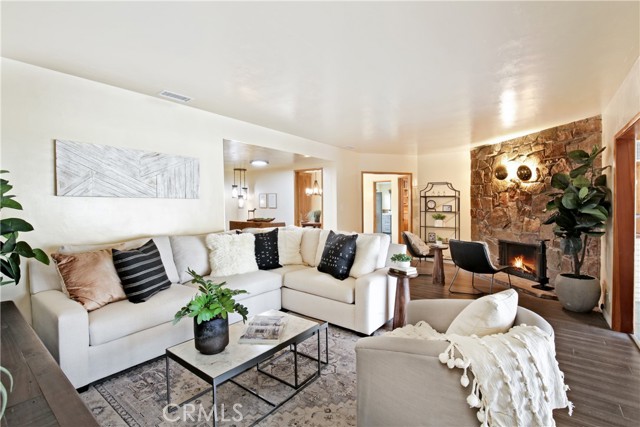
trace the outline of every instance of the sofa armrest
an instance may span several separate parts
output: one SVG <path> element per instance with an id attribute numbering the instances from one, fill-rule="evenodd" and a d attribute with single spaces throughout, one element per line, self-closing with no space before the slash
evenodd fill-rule
<path id="1" fill-rule="evenodd" d="M 461 370 L 456 369 L 452 370 L 439 362 L 438 355 L 446 349 L 449 343 L 444 341 L 428 341 L 408 338 L 388 337 L 381 336 L 360 339 L 356 344 L 357 398 L 357 421 L 359 426 L 462 426 L 478 424 L 474 411 L 469 409 L 466 398 L 471 392 L 470 387 L 464 388 L 460 385 Z"/>
<path id="2" fill-rule="evenodd" d="M 33 327 L 36 332 L 47 348 L 56 360 L 71 382 L 76 388 L 86 385 L 84 381 L 87 377 L 89 341 L 89 330 L 88 313 L 80 304 L 67 297 L 63 292 L 54 290 L 40 292 L 31 296 L 32 307 Z"/>
<path id="3" fill-rule="evenodd" d="M 356 279 L 355 286 L 355 303 L 356 307 L 355 318 L 356 331 L 366 334 L 370 334 L 393 315 L 393 304 L 395 292 L 395 286 L 391 286 L 388 282 L 388 268 L 382 268 Z M 380 319 L 384 319 L 381 324 Z"/>

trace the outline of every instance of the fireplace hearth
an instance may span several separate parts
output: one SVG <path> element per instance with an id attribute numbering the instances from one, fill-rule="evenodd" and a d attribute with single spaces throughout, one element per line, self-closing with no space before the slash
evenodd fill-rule
<path id="1" fill-rule="evenodd" d="M 555 289 L 548 285 L 546 254 L 546 240 L 540 240 L 538 244 L 533 244 L 503 240 L 499 240 L 499 263 L 502 265 L 509 265 L 509 274 L 524 278 L 539 283 L 532 287 L 542 290 L 550 290 Z"/>

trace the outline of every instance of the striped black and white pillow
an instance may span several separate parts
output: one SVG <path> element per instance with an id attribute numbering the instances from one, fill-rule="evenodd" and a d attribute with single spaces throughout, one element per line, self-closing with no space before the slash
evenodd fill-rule
<path id="1" fill-rule="evenodd" d="M 115 268 L 120 279 L 125 293 L 129 301 L 136 303 L 144 302 L 157 293 L 161 291 L 169 288 L 171 284 L 166 273 L 159 251 L 152 239 L 139 248 L 125 251 L 112 249 L 113 260 Z"/>

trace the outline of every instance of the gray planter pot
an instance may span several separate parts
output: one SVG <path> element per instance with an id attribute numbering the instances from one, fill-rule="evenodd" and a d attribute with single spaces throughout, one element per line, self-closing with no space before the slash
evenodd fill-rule
<path id="1" fill-rule="evenodd" d="M 194 332 L 195 346 L 197 350 L 204 354 L 209 355 L 220 353 L 225 349 L 229 342 L 229 327 L 228 318 L 226 319 L 219 318 L 197 324 L 196 318 L 194 318 Z"/>
<path id="2" fill-rule="evenodd" d="M 557 276 L 555 283 L 555 291 L 562 306 L 569 311 L 578 312 L 589 312 L 596 306 L 600 298 L 601 293 L 601 289 L 599 280 L 589 276 L 581 276 L 581 278 L 576 278 L 571 275 L 565 273 Z"/>

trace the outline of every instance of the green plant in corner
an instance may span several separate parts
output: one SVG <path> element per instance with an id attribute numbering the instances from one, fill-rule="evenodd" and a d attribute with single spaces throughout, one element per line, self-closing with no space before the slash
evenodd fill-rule
<path id="1" fill-rule="evenodd" d="M 191 301 L 185 306 L 180 309 L 175 315 L 173 322 L 175 324 L 184 317 L 190 317 L 195 318 L 198 324 L 218 318 L 226 319 L 230 313 L 236 312 L 242 316 L 243 322 L 247 320 L 248 310 L 245 306 L 236 302 L 233 297 L 240 294 L 248 293 L 247 291 L 230 289 L 224 286 L 226 282 L 215 284 L 210 280 L 206 280 L 191 269 L 188 269 L 188 273 L 193 277 L 193 282 L 199 285 L 198 289 L 201 293 L 193 297 Z"/>
<path id="2" fill-rule="evenodd" d="M 436 213 L 431 215 L 434 220 L 442 220 L 446 219 L 446 215 L 441 213 Z"/>
<path id="3" fill-rule="evenodd" d="M 390 259 L 394 262 L 410 262 L 412 259 L 412 257 L 406 254 L 402 253 L 395 253 L 397 254 L 393 254 Z"/>
<path id="4" fill-rule="evenodd" d="M 4 285 L 12 283 L 18 284 L 21 278 L 20 258 L 33 258 L 45 264 L 49 265 L 49 257 L 40 249 L 31 247 L 28 243 L 18 240 L 20 232 L 28 232 L 33 230 L 33 226 L 25 220 L 18 218 L 3 218 L 0 221 L 0 234 L 3 238 L 0 242 L 0 285 Z M 6 194 L 13 188 L 6 179 L 0 179 L 0 210 L 5 209 L 23 210 L 21 204 L 16 201 L 14 195 Z M 5 170 L 1 170 L 0 174 L 9 172 Z"/>
<path id="5" fill-rule="evenodd" d="M 555 235 L 561 238 L 561 248 L 564 254 L 572 256 L 573 268 L 573 277 L 578 278 L 587 277 L 580 274 L 587 250 L 587 242 L 589 237 L 599 237 L 605 234 L 605 224 L 611 214 L 611 192 L 607 185 L 606 176 L 602 173 L 611 166 L 597 167 L 593 164 L 597 158 L 605 149 L 595 146 L 590 153 L 579 149 L 568 153 L 569 159 L 578 166 L 571 170 L 569 174 L 561 173 L 556 173 L 552 176 L 551 185 L 554 189 L 561 190 L 551 193 L 552 200 L 546 206 L 546 211 L 555 211 L 543 224 L 555 224 L 553 231 Z"/>

